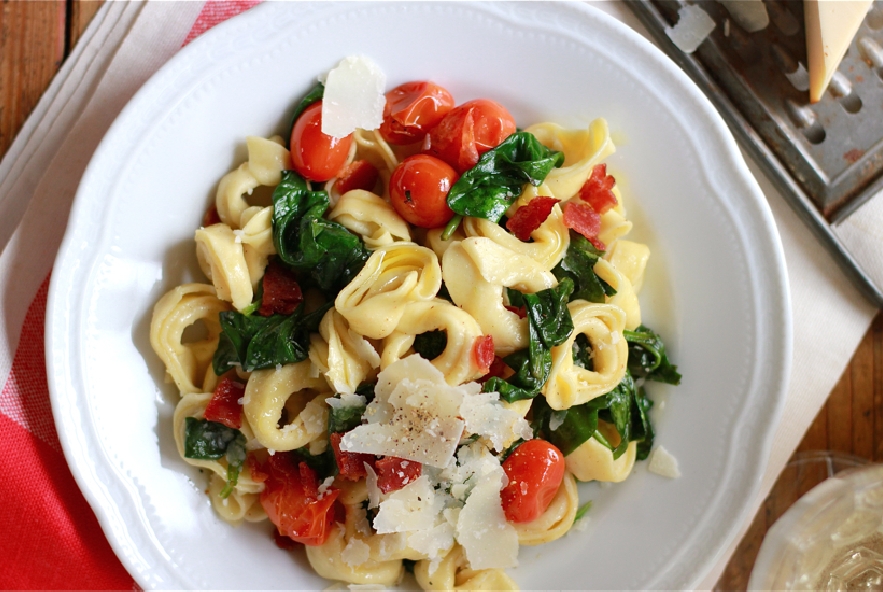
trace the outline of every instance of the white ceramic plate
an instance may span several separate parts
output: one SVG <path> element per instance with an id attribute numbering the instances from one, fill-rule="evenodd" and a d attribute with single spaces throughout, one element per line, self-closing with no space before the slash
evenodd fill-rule
<path id="1" fill-rule="evenodd" d="M 176 394 L 163 380 L 163 368 L 148 344 L 148 329 L 153 303 L 170 288 L 197 276 L 192 238 L 221 176 L 245 159 L 245 135 L 269 135 L 284 130 L 291 108 L 317 77 L 349 54 L 367 54 L 387 72 L 390 87 L 406 80 L 430 78 L 448 87 L 458 102 L 486 96 L 507 105 L 521 127 L 543 119 L 581 127 L 597 116 L 606 117 L 620 150 L 608 161 L 622 188 L 638 240 L 649 242 L 653 253 L 642 299 L 646 323 L 660 331 L 685 378 L 678 388 L 652 384 L 658 440 L 679 460 L 682 476 L 674 481 L 649 473 L 642 462 L 626 483 L 605 488 L 584 484 L 580 498 L 594 500 L 588 528 L 546 546 L 521 548 L 520 566 L 510 573 L 523 588 L 683 589 L 696 584 L 735 535 L 757 491 L 784 396 L 790 356 L 790 321 L 783 255 L 771 214 L 725 125 L 687 77 L 643 38 L 599 11 L 577 4 L 266 4 L 221 25 L 185 48 L 135 96 L 103 140 L 80 186 L 67 235 L 53 273 L 47 324 L 47 360 L 56 424 L 71 468 L 119 557 L 141 586 L 149 588 L 322 588 L 327 584 L 311 573 L 303 556 L 277 550 L 265 524 L 230 528 L 212 513 L 201 476 L 177 458 L 170 423 Z"/>

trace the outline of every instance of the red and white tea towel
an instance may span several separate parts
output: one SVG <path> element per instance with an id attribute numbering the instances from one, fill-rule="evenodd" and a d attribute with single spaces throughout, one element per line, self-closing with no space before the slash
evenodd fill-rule
<path id="1" fill-rule="evenodd" d="M 0 571 L 0 587 L 8 589 L 132 589 L 138 587 L 116 558 L 68 469 L 56 434 L 49 401 L 43 343 L 46 302 L 50 274 L 80 177 L 97 145 L 120 110 L 144 82 L 181 47 L 212 26 L 253 6 L 258 0 L 217 0 L 208 2 L 107 2 L 98 13 L 0 164 L 0 451 L 0 555 L 4 569 Z M 785 415 L 776 437 L 759 504 L 839 378 L 876 311 L 866 303 L 755 166 L 755 173 L 770 202 L 785 246 L 794 318 L 794 361 Z M 875 201 L 877 222 L 867 219 L 857 228 L 851 228 L 851 240 L 871 252 L 883 252 L 880 238 L 873 229 L 883 228 L 883 202 Z M 596 2 L 597 6 L 645 34 L 627 8 L 614 2 Z M 707 577 L 704 587 L 712 587 L 725 565 L 731 549 Z"/>

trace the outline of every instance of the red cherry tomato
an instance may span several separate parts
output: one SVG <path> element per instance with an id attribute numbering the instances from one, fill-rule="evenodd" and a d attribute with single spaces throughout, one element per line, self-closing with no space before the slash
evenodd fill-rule
<path id="1" fill-rule="evenodd" d="M 454 215 L 447 203 L 447 194 L 458 178 L 456 171 L 443 161 L 427 154 L 417 154 L 403 160 L 392 173 L 389 183 L 389 191 L 391 204 L 402 218 L 418 227 L 431 229 L 444 226 Z"/>
<path id="2" fill-rule="evenodd" d="M 494 343 L 492 335 L 483 335 L 475 338 L 472 349 L 472 361 L 483 375 L 488 373 L 494 360 Z"/>
<path id="3" fill-rule="evenodd" d="M 294 170 L 306 179 L 314 181 L 326 181 L 336 176 L 346 164 L 352 142 L 352 134 L 340 139 L 321 133 L 321 116 L 322 102 L 318 101 L 306 108 L 296 121 L 293 127 L 290 142 L 291 159 Z"/>
<path id="4" fill-rule="evenodd" d="M 421 140 L 454 106 L 454 99 L 447 90 L 437 84 L 426 81 L 415 81 L 402 84 L 387 93 L 382 123 L 379 129 L 381 135 L 389 144 L 400 145 L 411 144 Z"/>
<path id="5" fill-rule="evenodd" d="M 545 512 L 562 483 L 565 469 L 564 456 L 558 448 L 547 441 L 535 439 L 521 444 L 507 457 L 502 466 L 508 477 L 509 481 L 501 492 L 501 501 L 507 520 L 514 523 L 527 523 L 533 521 Z"/>
<path id="6" fill-rule="evenodd" d="M 379 172 L 375 166 L 366 160 L 355 160 L 345 166 L 340 172 L 339 176 L 334 185 L 335 190 L 341 195 L 351 190 L 360 189 L 367 191 L 372 191 L 379 180 Z"/>
<path id="7" fill-rule="evenodd" d="M 322 545 L 327 539 L 335 522 L 334 503 L 340 492 L 337 488 L 330 488 L 320 494 L 318 490 L 318 475 L 302 461 L 296 467 L 287 454 L 281 452 L 267 458 L 266 464 L 251 473 L 259 480 L 264 477 L 265 489 L 261 492 L 260 501 L 270 520 L 276 527 L 281 535 L 306 545 Z"/>
<path id="8" fill-rule="evenodd" d="M 516 130 L 514 118 L 501 104 L 488 100 L 473 100 L 452 109 L 429 133 L 429 152 L 451 165 L 461 174 L 475 165 L 480 155 L 498 145 Z"/>

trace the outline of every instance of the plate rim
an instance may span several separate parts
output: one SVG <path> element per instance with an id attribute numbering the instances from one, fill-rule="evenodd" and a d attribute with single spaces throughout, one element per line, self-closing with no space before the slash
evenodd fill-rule
<path id="1" fill-rule="evenodd" d="M 102 164 L 113 157 L 109 154 L 113 143 L 125 132 L 125 125 L 138 118 L 137 108 L 175 78 L 175 73 L 218 38 L 237 28 L 248 29 L 252 20 L 259 22 L 264 12 L 271 12 L 272 3 L 264 3 L 220 24 L 183 48 L 154 74 L 121 111 L 98 146 L 83 176 L 72 207 L 69 225 L 54 265 L 47 303 L 45 350 L 51 404 L 59 437 L 67 461 L 77 483 L 96 515 L 107 538 L 130 574 L 143 586 L 181 582 L 178 572 L 165 572 L 157 579 L 156 574 L 144 572 L 143 558 L 134 545 L 127 528 L 119 516 L 107 508 L 110 493 L 96 478 L 94 459 L 87 463 L 85 455 L 76 456 L 75 452 L 81 452 L 87 435 L 67 427 L 72 418 L 79 418 L 84 411 L 74 403 L 81 403 L 76 384 L 78 353 L 70 350 L 73 335 L 82 320 L 67 313 L 81 308 L 70 305 L 79 295 L 63 280 L 73 278 L 79 265 L 94 265 L 94 258 L 85 259 L 76 255 L 87 250 L 76 230 L 90 202 L 90 182 L 100 174 Z M 750 517 L 772 448 L 775 430 L 784 409 L 790 372 L 792 342 L 790 295 L 783 249 L 771 210 L 728 129 L 707 98 L 672 61 L 646 39 L 615 18 L 592 5 L 563 2 L 555 5 L 557 10 L 573 11 L 614 30 L 617 35 L 626 37 L 640 51 L 673 76 L 681 78 L 681 83 L 703 109 L 702 116 L 710 120 L 717 128 L 735 172 L 747 185 L 755 187 L 751 204 L 763 225 L 754 231 L 774 240 L 773 261 L 770 269 L 775 269 L 776 301 L 774 307 L 782 324 L 771 333 L 781 341 L 777 345 L 783 353 L 781 367 L 769 369 L 770 381 L 779 387 L 774 412 L 767 415 L 767 428 L 758 447 L 761 458 L 752 476 L 754 495 L 745 501 L 736 521 L 727 530 L 720 553 L 724 552 Z M 695 569 L 693 585 L 698 584 L 703 574 L 714 566 L 716 558 L 709 558 Z M 506 10 L 521 10 L 514 5 L 530 6 L 535 3 L 515 3 Z M 488 12 L 481 3 L 466 3 L 472 7 Z M 328 3 L 318 12 L 331 11 L 336 4 Z M 73 422 L 82 430 L 87 426 Z M 101 245 L 97 238 L 91 246 Z"/>

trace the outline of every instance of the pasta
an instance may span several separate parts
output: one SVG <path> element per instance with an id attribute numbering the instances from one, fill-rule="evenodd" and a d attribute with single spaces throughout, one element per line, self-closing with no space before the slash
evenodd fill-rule
<path id="1" fill-rule="evenodd" d="M 281 541 L 304 544 L 309 565 L 322 577 L 356 585 L 396 585 L 409 571 L 422 589 L 518 589 L 505 570 L 516 565 L 519 545 L 540 545 L 563 537 L 583 513 L 577 481 L 621 482 L 649 453 L 654 437 L 643 381 L 680 382 L 658 335 L 643 325 L 639 298 L 650 253 L 648 246 L 623 239 L 633 227 L 604 161 L 616 150 L 603 118 L 578 131 L 545 121 L 518 132 L 510 114 L 499 104 L 482 99 L 457 106 L 445 88 L 419 80 L 389 90 L 381 125 L 337 138 L 302 130 L 321 124 L 323 85 L 309 93 L 292 128 L 290 146 L 280 138 L 247 137 L 248 159 L 220 180 L 214 204 L 194 236 L 196 258 L 209 283 L 175 286 L 155 304 L 149 340 L 181 396 L 172 419 L 177 449 L 183 460 L 208 474 L 207 493 L 217 514 L 232 525 L 269 520 Z M 249 203 L 249 196 L 260 186 L 273 188 L 273 205 Z"/>

